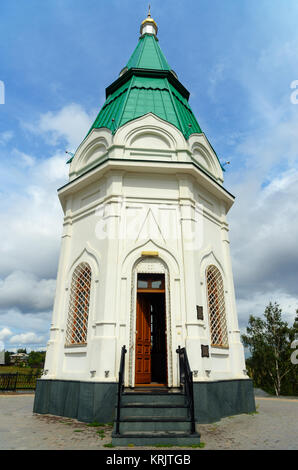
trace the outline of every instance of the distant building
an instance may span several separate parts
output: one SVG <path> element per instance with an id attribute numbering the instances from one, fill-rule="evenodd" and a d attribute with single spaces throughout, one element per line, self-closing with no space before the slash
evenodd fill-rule
<path id="1" fill-rule="evenodd" d="M 11 363 L 16 364 L 14 363 L 23 362 L 21 363 L 27 362 L 28 358 L 28 354 L 24 353 L 15 353 L 10 355 L 10 359 Z"/>
<path id="2" fill-rule="evenodd" d="M 4 365 L 5 363 L 5 350 L 1 350 L 3 351 L 0 351 L 0 365 Z"/>

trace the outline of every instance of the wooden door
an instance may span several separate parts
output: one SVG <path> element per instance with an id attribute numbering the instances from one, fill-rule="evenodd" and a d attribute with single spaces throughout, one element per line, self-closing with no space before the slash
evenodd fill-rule
<path id="1" fill-rule="evenodd" d="M 137 307 L 136 330 L 136 350 L 135 373 L 135 384 L 147 384 L 151 383 L 151 305 L 146 294 L 142 294 L 138 293 L 137 298 Z"/>
<path id="2" fill-rule="evenodd" d="M 167 384 L 167 362 L 166 339 L 166 327 L 165 304 L 165 293 L 153 294 L 152 299 L 152 310 L 151 333 L 152 340 L 151 343 L 151 381 L 162 384 Z"/>

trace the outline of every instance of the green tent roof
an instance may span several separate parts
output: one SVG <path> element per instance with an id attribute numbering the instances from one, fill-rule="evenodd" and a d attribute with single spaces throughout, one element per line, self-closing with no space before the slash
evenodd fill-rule
<path id="1" fill-rule="evenodd" d="M 160 70 L 171 70 L 171 69 L 159 45 L 158 41 L 154 35 L 146 34 L 140 38 L 137 46 L 128 62 L 126 67 L 129 69 L 132 68 L 138 68 Z"/>
<path id="2" fill-rule="evenodd" d="M 188 103 L 189 93 L 178 80 L 169 65 L 160 48 L 157 38 L 150 34 L 144 34 L 140 38 L 136 48 L 119 77 L 106 91 L 107 98 L 89 132 L 94 128 L 109 128 L 113 133 L 126 123 L 148 113 L 152 113 L 177 127 L 187 139 L 192 133 L 202 133 L 201 129 Z"/>

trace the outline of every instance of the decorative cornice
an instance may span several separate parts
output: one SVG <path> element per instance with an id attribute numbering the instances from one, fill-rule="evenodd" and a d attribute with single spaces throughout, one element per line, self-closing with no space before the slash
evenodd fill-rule
<path id="1" fill-rule="evenodd" d="M 126 83 L 132 76 L 136 76 L 154 78 L 167 78 L 169 82 L 173 85 L 182 96 L 188 100 L 189 100 L 190 93 L 181 83 L 175 76 L 173 72 L 168 70 L 140 69 L 142 68 L 131 68 L 124 73 L 108 87 L 106 89 L 106 98 L 116 91 L 119 87 Z"/>
<path id="2" fill-rule="evenodd" d="M 193 161 L 189 162 L 181 161 L 174 161 L 174 162 L 155 160 L 145 159 L 139 160 L 141 159 L 111 158 L 107 157 L 102 160 L 96 165 L 64 185 L 57 190 L 58 193 L 63 190 L 70 186 L 74 186 L 79 180 L 87 175 L 91 172 L 97 170 L 101 166 L 109 162 L 112 163 L 127 163 L 131 164 L 142 163 L 149 163 L 158 164 L 162 167 L 165 165 L 169 166 L 170 162 L 172 167 L 185 165 L 191 168 L 191 167 L 195 168 L 203 174 L 219 188 L 230 197 L 234 200 L 236 196 L 234 196 L 199 165 Z"/>

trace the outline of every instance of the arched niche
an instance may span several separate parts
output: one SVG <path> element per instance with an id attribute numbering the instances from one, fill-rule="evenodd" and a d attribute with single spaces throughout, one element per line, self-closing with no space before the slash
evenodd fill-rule
<path id="1" fill-rule="evenodd" d="M 172 148 L 172 143 L 167 136 L 160 132 L 148 129 L 149 130 L 144 130 L 137 133 L 132 137 L 128 143 L 128 145 L 132 148 L 148 149 L 169 150 Z"/>

